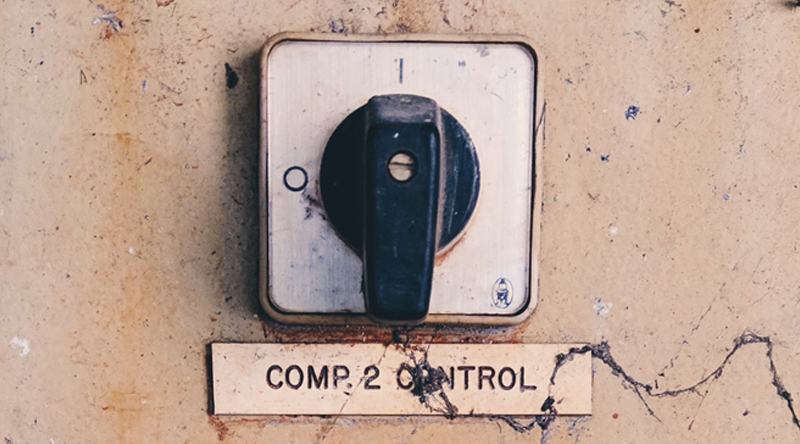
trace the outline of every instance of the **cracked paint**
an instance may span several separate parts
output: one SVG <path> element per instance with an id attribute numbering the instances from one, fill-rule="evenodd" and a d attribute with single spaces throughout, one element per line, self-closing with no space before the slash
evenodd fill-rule
<path id="1" fill-rule="evenodd" d="M 445 371 L 440 367 L 434 366 L 429 363 L 427 357 L 427 351 L 423 351 L 423 357 L 418 360 L 413 350 L 409 350 L 404 347 L 411 362 L 403 363 L 401 368 L 407 370 L 412 377 L 412 388 L 410 394 L 417 397 L 420 403 L 424 405 L 432 412 L 436 412 L 440 413 L 447 418 L 454 418 L 458 413 L 458 409 L 450 400 L 444 390 L 444 384 L 448 383 L 448 377 Z"/>
<path id="2" fill-rule="evenodd" d="M 570 350 L 566 355 L 559 356 L 551 378 L 552 384 L 560 368 L 575 355 L 588 353 L 608 367 L 630 387 L 644 405 L 650 415 L 660 422 L 662 421 L 648 403 L 645 397 L 659 398 L 668 397 L 677 397 L 689 393 L 698 394 L 698 390 L 701 386 L 719 379 L 723 374 L 723 370 L 729 363 L 735 354 L 743 347 L 754 344 L 761 344 L 767 347 L 766 355 L 772 379 L 772 384 L 776 390 L 776 394 L 784 400 L 791 415 L 792 422 L 800 432 L 800 422 L 795 411 L 793 398 L 791 394 L 785 387 L 778 374 L 773 357 L 774 344 L 769 336 L 760 336 L 752 332 L 746 332 L 734 339 L 734 345 L 719 365 L 714 370 L 697 382 L 687 387 L 669 390 L 659 390 L 630 376 L 613 358 L 609 344 L 604 342 Z"/>

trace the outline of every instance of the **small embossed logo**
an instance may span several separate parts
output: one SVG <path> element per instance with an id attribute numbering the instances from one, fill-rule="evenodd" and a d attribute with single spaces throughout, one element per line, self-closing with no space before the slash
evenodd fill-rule
<path id="1" fill-rule="evenodd" d="M 495 283 L 492 290 L 492 301 L 495 307 L 502 308 L 508 308 L 513 300 L 513 288 L 511 282 L 507 279 L 503 278 L 499 278 Z"/>

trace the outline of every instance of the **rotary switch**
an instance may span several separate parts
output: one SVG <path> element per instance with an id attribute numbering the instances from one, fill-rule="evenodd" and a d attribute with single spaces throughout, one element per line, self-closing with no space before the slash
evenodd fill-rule
<path id="1" fill-rule="evenodd" d="M 543 103 L 537 80 L 538 62 L 531 43 L 520 36 L 347 35 L 288 33 L 275 36 L 263 47 L 261 70 L 261 147 L 259 165 L 260 266 L 259 295 L 263 308 L 272 318 L 285 323 L 347 325 L 373 323 L 387 324 L 514 325 L 529 317 L 537 304 L 539 227 L 542 204 L 540 151 Z"/>
<path id="2" fill-rule="evenodd" d="M 320 169 L 320 189 L 323 205 L 330 221 L 341 238 L 363 259 L 363 290 L 368 317 L 380 322 L 397 323 L 424 322 L 429 310 L 432 279 L 436 255 L 447 252 L 464 232 L 478 200 L 480 185 L 479 164 L 475 148 L 467 132 L 459 122 L 432 99 L 414 95 L 393 94 L 374 96 L 366 104 L 346 117 L 333 133 L 325 148 Z"/>

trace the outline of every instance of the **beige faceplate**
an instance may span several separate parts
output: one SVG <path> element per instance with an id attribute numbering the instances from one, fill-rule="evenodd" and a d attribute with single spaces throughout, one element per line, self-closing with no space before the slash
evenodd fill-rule
<path id="1" fill-rule="evenodd" d="M 480 163 L 481 187 L 477 207 L 463 236 L 454 247 L 436 258 L 429 321 L 489 324 L 518 322 L 537 305 L 535 283 L 539 205 L 532 203 L 537 192 L 534 154 L 536 106 L 537 62 L 532 48 L 520 38 L 471 38 L 420 36 L 413 40 L 384 37 L 329 38 L 311 35 L 283 35 L 265 46 L 262 76 L 264 143 L 262 158 L 262 199 L 267 269 L 262 277 L 262 300 L 266 309 L 281 320 L 299 322 L 363 321 L 364 299 L 361 289 L 362 260 L 342 241 L 326 218 L 319 198 L 318 175 L 322 154 L 330 134 L 344 118 L 374 95 L 400 93 L 431 97 L 461 122 L 474 142 Z M 506 303 L 496 298 L 499 284 L 509 290 Z"/>

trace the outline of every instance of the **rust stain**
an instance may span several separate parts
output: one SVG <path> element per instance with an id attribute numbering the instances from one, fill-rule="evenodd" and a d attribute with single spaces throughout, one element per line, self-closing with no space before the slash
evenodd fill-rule
<path id="1" fill-rule="evenodd" d="M 208 420 L 212 427 L 216 430 L 219 441 L 224 441 L 225 437 L 229 434 L 229 428 L 227 424 L 223 420 L 218 417 L 212 415 L 208 415 Z"/>
<path id="2" fill-rule="evenodd" d="M 431 31 L 431 23 L 429 11 L 424 8 L 422 0 L 414 0 L 404 1 L 394 0 L 392 7 L 396 10 L 395 27 L 396 31 L 400 33 L 425 33 Z"/>
<path id="3" fill-rule="evenodd" d="M 373 343 L 406 345 L 411 344 L 444 343 L 520 343 L 522 333 L 529 320 L 513 327 L 468 327 L 422 324 L 418 326 L 392 328 L 373 325 L 291 325 L 278 323 L 262 313 L 259 318 L 266 342 L 279 343 L 302 343 L 306 344 L 325 343 Z"/>
<path id="4" fill-rule="evenodd" d="M 105 5 L 105 11 L 127 25 L 116 30 L 106 24 L 93 48 L 93 57 L 81 71 L 81 82 L 85 81 L 84 70 L 98 73 L 93 79 L 94 88 L 83 93 L 104 104 L 85 120 L 96 127 L 81 140 L 91 161 L 77 168 L 72 174 L 91 182 L 90 205 L 95 210 L 91 267 L 94 272 L 82 302 L 83 324 L 103 330 L 105 334 L 75 342 L 71 359 L 85 368 L 90 380 L 100 382 L 87 387 L 87 396 L 96 400 L 97 426 L 113 434 L 119 443 L 139 442 L 146 437 L 130 435 L 132 430 L 148 430 L 147 437 L 153 439 L 158 434 L 163 412 L 155 404 L 162 391 L 164 376 L 159 373 L 158 358 L 149 351 L 163 339 L 160 332 L 174 324 L 175 301 L 163 296 L 169 294 L 160 278 L 163 274 L 153 226 L 143 218 L 154 210 L 153 188 L 147 182 L 158 176 L 160 168 L 169 168 L 175 163 L 153 149 L 160 144 L 148 130 L 158 125 L 158 114 L 153 112 L 153 104 L 143 99 L 138 86 L 147 75 L 147 59 L 134 32 L 128 2 L 117 0 Z M 155 163 L 142 170 L 148 159 L 156 159 Z M 92 69 L 100 62 L 104 69 Z"/>
<path id="5" fill-rule="evenodd" d="M 307 417 L 287 416 L 283 415 L 279 416 L 273 416 L 257 418 L 243 418 L 239 417 L 231 418 L 222 417 L 209 414 L 208 419 L 209 424 L 216 430 L 218 441 L 224 441 L 226 437 L 235 435 L 235 432 L 230 429 L 235 428 L 253 426 L 263 429 L 269 424 L 277 424 L 308 423 Z"/>

